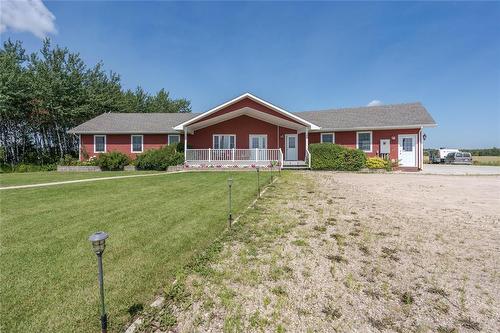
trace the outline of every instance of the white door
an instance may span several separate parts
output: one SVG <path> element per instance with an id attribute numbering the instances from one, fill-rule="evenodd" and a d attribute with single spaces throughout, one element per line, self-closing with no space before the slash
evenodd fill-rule
<path id="1" fill-rule="evenodd" d="M 252 135 L 249 135 L 250 149 L 259 149 L 258 151 L 258 155 L 256 155 L 257 150 L 253 150 L 251 151 L 252 159 L 256 160 L 256 156 L 259 161 L 266 161 L 268 160 L 267 153 L 267 135 L 259 135 L 251 134 Z"/>
<path id="2" fill-rule="evenodd" d="M 409 167 L 417 167 L 416 160 L 416 148 L 417 134 L 412 134 L 410 135 L 398 135 L 399 149 L 399 154 L 398 158 L 400 161 L 400 166 Z"/>
<path id="3" fill-rule="evenodd" d="M 298 135 L 296 134 L 286 134 L 285 137 L 285 142 L 286 146 L 285 153 L 285 160 L 291 161 L 289 160 L 296 161 L 298 158 L 298 147 L 297 149 L 298 143 Z"/>

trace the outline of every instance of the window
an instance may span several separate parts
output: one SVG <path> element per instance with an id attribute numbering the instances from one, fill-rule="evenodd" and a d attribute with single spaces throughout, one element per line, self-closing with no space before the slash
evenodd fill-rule
<path id="1" fill-rule="evenodd" d="M 131 135 L 131 152 L 135 153 L 139 153 L 143 152 L 143 135 Z"/>
<path id="2" fill-rule="evenodd" d="M 267 149 L 267 135 L 255 135 L 253 134 L 249 136 L 250 142 L 250 147 L 248 148 L 253 149 L 257 148 L 262 149 Z"/>
<path id="3" fill-rule="evenodd" d="M 372 132 L 357 132 L 357 148 L 360 149 L 365 152 L 371 152 L 372 150 Z"/>
<path id="4" fill-rule="evenodd" d="M 213 135 L 213 149 L 231 149 L 235 148 L 236 135 Z"/>
<path id="5" fill-rule="evenodd" d="M 171 134 L 173 135 L 168 135 L 168 145 L 174 144 L 178 144 L 180 141 L 180 135 L 176 134 Z"/>
<path id="6" fill-rule="evenodd" d="M 413 151 L 413 139 L 411 138 L 403 138 L 402 145 L 403 151 L 409 152 Z"/>
<path id="7" fill-rule="evenodd" d="M 104 135 L 94 135 L 94 153 L 104 153 L 106 150 L 106 136 Z"/>
<path id="8" fill-rule="evenodd" d="M 321 133 L 321 143 L 335 143 L 334 137 L 334 133 Z"/>

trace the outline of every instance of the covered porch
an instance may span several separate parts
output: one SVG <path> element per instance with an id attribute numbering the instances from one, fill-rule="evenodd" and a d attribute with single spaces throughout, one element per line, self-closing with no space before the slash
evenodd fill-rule
<path id="1" fill-rule="evenodd" d="M 179 125 L 175 129 L 183 132 L 185 159 L 185 165 L 191 167 L 214 167 L 218 166 L 245 167 L 262 167 L 275 166 L 280 168 L 287 167 L 310 167 L 310 155 L 308 149 L 309 131 L 318 127 L 298 117 L 249 94 L 245 94 Z"/>

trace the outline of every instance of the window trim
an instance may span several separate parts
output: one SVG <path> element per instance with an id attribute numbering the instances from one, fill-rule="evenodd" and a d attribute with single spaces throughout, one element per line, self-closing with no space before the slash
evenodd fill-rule
<path id="1" fill-rule="evenodd" d="M 359 131 L 357 132 L 356 133 L 356 148 L 359 149 L 359 134 L 366 134 L 366 133 L 370 134 L 370 149 L 368 150 L 361 150 L 366 153 L 371 153 L 373 150 L 373 135 L 372 131 Z"/>
<path id="2" fill-rule="evenodd" d="M 103 134 L 93 135 L 94 143 L 94 153 L 106 153 L 107 149 L 107 135 Z M 97 151 L 96 148 L 96 137 L 103 137 L 104 139 L 104 150 L 102 151 Z"/>
<path id="3" fill-rule="evenodd" d="M 234 148 L 235 150 L 237 146 L 236 139 L 236 134 L 213 134 L 212 137 L 212 149 L 216 149 L 214 143 L 214 138 L 217 136 L 233 136 L 234 138 Z M 216 148 L 219 149 L 232 149 L 230 148 Z"/>
<path id="4" fill-rule="evenodd" d="M 251 146 L 252 141 L 251 141 L 253 137 L 258 137 L 256 138 L 265 137 L 265 148 L 258 148 L 261 149 L 268 149 L 268 135 L 266 134 L 249 134 L 249 143 L 248 148 L 251 149 L 256 149 L 254 148 L 250 148 Z"/>
<path id="5" fill-rule="evenodd" d="M 179 143 L 181 142 L 180 138 L 180 134 L 168 134 L 167 137 L 167 144 L 170 145 L 171 143 L 170 137 L 173 136 L 177 136 L 178 140 L 178 144 Z"/>
<path id="6" fill-rule="evenodd" d="M 320 133 L 320 143 L 323 143 L 323 135 L 332 135 L 332 142 L 330 143 L 335 144 L 335 133 L 333 132 L 326 132 L 324 133 Z"/>
<path id="7" fill-rule="evenodd" d="M 130 148 L 132 153 L 142 153 L 144 150 L 144 136 L 139 134 L 133 134 L 130 136 L 131 144 L 131 148 Z M 134 151 L 133 146 L 133 137 L 135 137 L 136 136 L 140 136 L 141 138 L 141 150 L 139 151 Z"/>

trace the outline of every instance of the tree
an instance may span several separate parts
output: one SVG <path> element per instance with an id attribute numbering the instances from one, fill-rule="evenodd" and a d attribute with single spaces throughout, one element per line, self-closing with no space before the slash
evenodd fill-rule
<path id="1" fill-rule="evenodd" d="M 39 52 L 26 55 L 21 43 L 7 40 L 0 51 L 0 146 L 4 154 L 4 161 L 12 164 L 23 163 L 53 163 L 66 154 L 78 154 L 77 137 L 67 134 L 67 130 L 102 113 L 109 112 L 190 112 L 190 102 L 184 99 L 173 100 L 163 88 L 156 95 L 151 96 L 139 86 L 135 91 L 122 91 L 119 75 L 113 72 L 106 73 L 101 62 L 89 68 L 78 54 L 58 46 L 52 47 L 49 39 L 45 39 Z"/>

